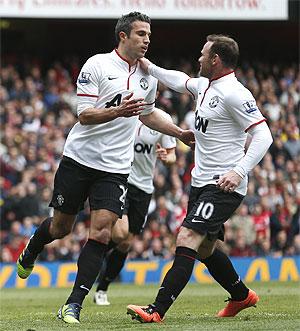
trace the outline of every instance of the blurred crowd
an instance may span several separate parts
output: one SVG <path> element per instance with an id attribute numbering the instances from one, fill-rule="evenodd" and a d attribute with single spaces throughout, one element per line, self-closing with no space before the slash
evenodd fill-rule
<path id="1" fill-rule="evenodd" d="M 0 237 L 1 243 L 0 262 L 14 262 L 22 251 L 28 239 L 43 220 L 52 215 L 53 210 L 47 206 L 51 198 L 54 175 L 61 157 L 66 136 L 76 121 L 76 79 L 80 69 L 79 60 L 73 59 L 65 63 L 55 62 L 48 67 L 36 61 L 26 61 L 21 65 L 8 60 L 0 69 L 0 100 L 1 134 L 0 153 L 1 169 L 0 184 L 1 192 L 0 201 L 1 223 Z M 296 63 L 271 65 L 267 63 L 243 63 L 236 71 L 237 78 L 250 89 L 257 101 L 258 106 L 267 119 L 275 141 L 266 156 L 250 174 L 248 193 L 241 206 L 226 224 L 226 241 L 220 244 L 220 248 L 232 256 L 288 256 L 300 254 L 299 210 L 300 196 L 300 142 L 299 135 L 300 73 Z M 144 231 L 134 242 L 129 255 L 130 259 L 172 258 L 175 248 L 175 237 L 186 214 L 190 181 L 190 173 L 193 166 L 193 153 L 184 144 L 178 143 L 176 164 L 166 168 L 158 161 L 155 171 L 155 191 L 150 205 L 147 224 Z M 80 250 L 87 238 L 89 223 L 89 208 L 87 203 L 85 209 L 79 213 L 72 233 L 63 239 L 55 241 L 46 247 L 40 257 L 40 261 L 69 260 L 77 260 Z M 156 105 L 172 115 L 174 122 L 185 128 L 192 128 L 194 120 L 194 102 L 188 94 L 179 94 L 160 84 Z M 173 65 L 169 62 L 162 63 L 164 66 L 181 70 L 193 77 L 197 77 L 197 68 L 184 59 Z"/>

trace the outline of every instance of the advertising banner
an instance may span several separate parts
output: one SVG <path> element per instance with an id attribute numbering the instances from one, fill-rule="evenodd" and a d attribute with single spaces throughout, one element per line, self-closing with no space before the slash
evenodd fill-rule
<path id="1" fill-rule="evenodd" d="M 15 264 L 6 264 L 0 263 L 0 288 L 51 287 L 57 287 L 59 288 L 72 286 L 75 279 L 77 268 L 76 263 L 60 263 L 53 262 L 49 263 L 37 263 L 30 277 L 25 280 L 19 278 L 16 274 Z M 286 282 L 287 281 L 300 281 L 300 256 L 295 257 L 277 258 L 266 257 L 268 258 L 233 258 L 231 259 L 240 277 L 247 282 L 258 281 L 267 282 L 271 280 Z M 121 282 L 126 283 L 133 283 L 138 285 L 142 285 L 148 283 L 160 283 L 164 276 L 171 266 L 173 261 L 161 260 L 153 260 L 149 261 L 127 261 L 121 272 Z M 213 281 L 204 264 L 196 262 L 190 282 L 207 283 L 212 283 Z"/>
<path id="2" fill-rule="evenodd" d="M 148 15 L 153 19 L 205 20 L 288 20 L 288 0 L 0 0 L 0 17 L 63 18 L 95 18 L 108 19 L 117 18 L 124 14 L 134 11 L 139 11 Z"/>

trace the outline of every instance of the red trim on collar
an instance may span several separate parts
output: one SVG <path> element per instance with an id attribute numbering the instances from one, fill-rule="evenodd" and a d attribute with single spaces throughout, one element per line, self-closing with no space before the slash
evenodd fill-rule
<path id="1" fill-rule="evenodd" d="M 201 101 L 200 106 L 200 108 L 202 104 L 205 97 L 206 93 L 209 88 L 211 84 L 211 81 L 209 81 L 208 87 L 206 89 L 204 93 Z"/>
<path id="2" fill-rule="evenodd" d="M 205 97 L 207 91 L 211 85 L 212 82 L 217 80 L 221 78 L 230 74 L 234 73 L 234 71 L 231 71 L 223 75 L 217 77 L 211 80 L 209 80 L 209 82 L 208 86 L 205 91 L 201 101 L 200 106 L 201 106 Z"/>
<path id="3" fill-rule="evenodd" d="M 208 81 L 211 82 L 219 79 L 230 74 L 234 73 L 234 70 L 231 71 L 223 75 L 219 76 L 218 76 L 215 78 Z"/>
<path id="4" fill-rule="evenodd" d="M 121 55 L 120 54 L 117 49 L 116 47 L 115 49 L 114 49 L 117 55 L 124 61 L 129 65 L 129 72 L 131 70 L 131 66 L 128 60 L 126 59 Z"/>
<path id="5" fill-rule="evenodd" d="M 130 79 L 131 77 L 135 72 L 137 68 L 137 63 L 134 70 L 128 77 L 127 84 L 127 90 L 129 90 L 130 83 L 129 85 L 130 82 Z"/>

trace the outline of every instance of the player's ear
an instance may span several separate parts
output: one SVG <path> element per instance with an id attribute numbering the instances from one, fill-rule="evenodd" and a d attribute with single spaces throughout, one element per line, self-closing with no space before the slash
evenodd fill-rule
<path id="1" fill-rule="evenodd" d="M 119 33 L 120 41 L 125 41 L 123 40 L 127 39 L 127 34 L 123 31 L 122 31 Z"/>
<path id="2" fill-rule="evenodd" d="M 218 54 L 214 54 L 211 59 L 212 66 L 213 65 L 214 65 L 218 64 L 221 60 Z"/>

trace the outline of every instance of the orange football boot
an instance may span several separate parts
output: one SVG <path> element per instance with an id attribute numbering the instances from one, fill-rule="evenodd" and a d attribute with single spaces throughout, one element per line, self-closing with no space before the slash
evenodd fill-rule
<path id="1" fill-rule="evenodd" d="M 132 319 L 135 319 L 142 323 L 161 323 L 163 319 L 160 317 L 159 313 L 155 311 L 151 305 L 147 306 L 128 305 L 127 308 L 127 314 L 131 315 Z"/>
<path id="2" fill-rule="evenodd" d="M 242 301 L 236 301 L 231 299 L 227 300 L 229 301 L 226 307 L 220 311 L 218 312 L 217 316 L 220 317 L 233 317 L 239 313 L 242 310 L 253 306 L 256 307 L 256 303 L 260 300 L 258 296 L 253 290 L 249 289 L 249 291 L 248 295 L 246 299 Z"/>

